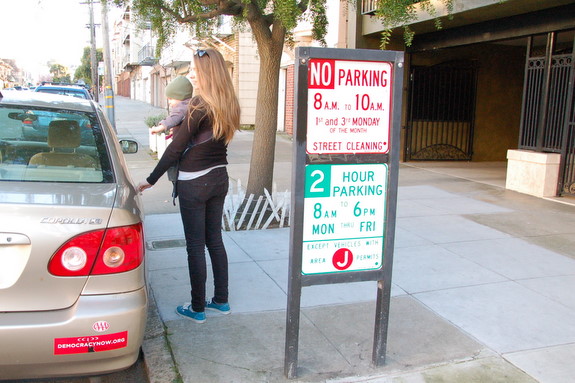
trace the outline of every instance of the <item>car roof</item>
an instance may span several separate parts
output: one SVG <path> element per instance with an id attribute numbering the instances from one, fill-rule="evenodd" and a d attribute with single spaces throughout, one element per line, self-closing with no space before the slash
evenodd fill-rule
<path id="1" fill-rule="evenodd" d="M 79 89 L 86 90 L 86 88 L 82 86 L 73 84 L 68 85 L 56 84 L 44 84 L 43 85 L 39 85 L 36 89 L 40 88 L 44 88 L 63 89 Z"/>
<path id="2" fill-rule="evenodd" d="M 81 111 L 86 112 L 94 112 L 95 108 L 91 100 L 83 99 L 74 97 L 40 92 L 3 92 L 0 98 L 0 105 L 21 106 L 27 106 L 49 108 L 56 108 Z"/>

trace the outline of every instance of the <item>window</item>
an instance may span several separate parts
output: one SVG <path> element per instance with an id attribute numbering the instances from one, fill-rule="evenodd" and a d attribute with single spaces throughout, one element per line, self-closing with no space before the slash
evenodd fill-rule
<path id="1" fill-rule="evenodd" d="M 68 88 L 70 89 L 62 88 L 41 88 L 37 90 L 39 92 L 69 96 L 85 99 L 90 99 L 89 93 L 87 91 L 78 89 Z"/>
<path id="2" fill-rule="evenodd" d="M 15 108 L 0 107 L 0 181 L 25 181 L 89 183 L 112 182 L 110 164 L 96 114 L 53 109 Z"/>

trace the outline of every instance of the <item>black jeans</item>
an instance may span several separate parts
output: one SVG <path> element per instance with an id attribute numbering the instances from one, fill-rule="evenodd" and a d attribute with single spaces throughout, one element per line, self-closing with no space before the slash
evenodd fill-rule
<path id="1" fill-rule="evenodd" d="M 229 181 L 226 167 L 214 169 L 207 174 L 196 179 L 177 182 L 180 210 L 185 234 L 191 290 L 191 301 L 192 309 L 197 312 L 204 312 L 206 297 L 206 290 L 207 270 L 205 254 L 205 247 L 207 247 L 211 261 L 214 278 L 214 300 L 219 303 L 228 303 L 228 260 L 222 237 L 222 220 L 224 200 L 228 190 Z"/>

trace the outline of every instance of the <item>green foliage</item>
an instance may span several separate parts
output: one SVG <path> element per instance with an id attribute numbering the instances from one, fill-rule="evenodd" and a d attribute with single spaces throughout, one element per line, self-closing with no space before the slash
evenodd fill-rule
<path id="1" fill-rule="evenodd" d="M 69 74 L 67 74 L 63 76 L 53 76 L 52 81 L 54 82 L 69 83 L 73 83 Z"/>
<path id="2" fill-rule="evenodd" d="M 71 82 L 70 76 L 68 72 L 68 68 L 61 64 L 51 64 L 50 67 L 49 71 L 52 76 L 52 81 L 56 82 L 60 82 L 69 83 Z"/>
<path id="3" fill-rule="evenodd" d="M 54 76 L 63 76 L 67 74 L 68 72 L 68 68 L 61 64 L 52 64 L 50 67 L 49 72 Z"/>
<path id="4" fill-rule="evenodd" d="M 437 16 L 437 12 L 433 0 L 379 0 L 375 15 L 382 21 L 384 28 L 381 39 L 380 48 L 383 49 L 389 44 L 391 35 L 393 29 L 400 26 L 404 29 L 404 39 L 406 46 L 410 46 L 413 40 L 415 33 L 409 28 L 409 24 L 417 20 L 417 13 L 418 7 L 422 10 L 426 12 L 431 16 L 435 18 L 435 25 L 438 30 L 442 28 L 441 20 Z M 452 13 L 454 0 L 440 0 L 445 6 L 450 18 Z"/>
<path id="5" fill-rule="evenodd" d="M 76 81 L 83 80 L 87 84 L 91 86 L 92 82 L 91 71 L 91 47 L 85 47 L 84 50 L 83 55 L 81 59 L 81 64 L 76 70 L 74 74 L 74 80 Z M 96 49 L 96 61 L 99 62 L 103 61 L 103 49 Z"/>
<path id="6" fill-rule="evenodd" d="M 151 128 L 158 125 L 160 121 L 161 121 L 166 118 L 167 114 L 165 113 L 160 113 L 162 114 L 148 116 L 145 120 L 145 124 L 150 128 Z"/>
<path id="7" fill-rule="evenodd" d="M 312 24 L 313 36 L 321 42 L 327 30 L 327 19 L 325 13 L 326 0 L 113 0 L 117 5 L 126 6 L 131 4 L 131 9 L 138 19 L 149 22 L 157 38 L 158 53 L 171 42 L 177 30 L 177 25 L 184 25 L 190 28 L 195 38 L 201 41 L 203 37 L 212 35 L 213 29 L 219 21 L 219 16 L 233 16 L 233 27 L 240 28 L 249 25 L 259 53 L 261 77 L 257 96 L 256 115 L 256 125 L 254 133 L 254 153 L 250 165 L 250 175 L 245 194 L 263 195 L 265 189 L 271 190 L 273 175 L 273 162 L 275 145 L 267 145 L 269 138 L 277 132 L 277 90 L 273 88 L 278 83 L 281 58 L 286 40 L 290 38 L 294 29 L 302 18 L 307 17 Z"/>
<path id="8" fill-rule="evenodd" d="M 296 1 L 278 1 L 275 5 L 274 13 L 274 17 L 277 19 L 282 20 L 283 24 L 287 30 L 293 30 L 297 25 L 297 21 L 301 11 L 297 6 Z"/>
<path id="9" fill-rule="evenodd" d="M 303 17 L 307 17 L 312 21 L 314 38 L 321 42 L 327 31 L 327 19 L 325 13 L 325 6 L 326 0 L 239 0 L 217 1 L 195 0 L 114 0 L 115 5 L 123 7 L 130 4 L 137 21 L 141 23 L 145 22 L 150 24 L 158 39 L 157 47 L 158 51 L 171 43 L 179 25 L 187 25 L 198 39 L 209 36 L 218 22 L 218 17 L 222 15 L 234 16 L 234 26 L 240 28 L 244 25 L 259 22 L 266 24 L 271 29 L 272 25 L 284 28 L 288 35 Z"/>
<path id="10" fill-rule="evenodd" d="M 327 32 L 328 25 L 328 21 L 325 12 L 325 1 L 321 0 L 310 0 L 310 14 L 312 15 L 314 23 L 313 22 L 312 37 L 313 39 L 320 42 L 325 46 L 325 36 Z"/>

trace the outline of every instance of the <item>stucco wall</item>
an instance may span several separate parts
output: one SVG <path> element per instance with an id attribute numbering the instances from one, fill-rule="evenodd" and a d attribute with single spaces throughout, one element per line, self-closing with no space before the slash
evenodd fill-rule
<path id="1" fill-rule="evenodd" d="M 525 47 L 508 47 L 492 45 L 485 49 L 481 67 L 480 66 L 477 96 L 476 122 L 474 140 L 474 154 L 473 159 L 477 161 L 506 161 L 507 149 L 513 149 L 517 148 L 519 138 L 525 59 Z"/>

